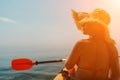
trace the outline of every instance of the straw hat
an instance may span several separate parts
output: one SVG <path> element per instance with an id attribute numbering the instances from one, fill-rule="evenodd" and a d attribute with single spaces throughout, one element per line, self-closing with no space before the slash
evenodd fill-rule
<path id="1" fill-rule="evenodd" d="M 82 26 L 83 27 L 79 22 L 83 19 L 90 16 L 90 14 L 86 12 L 77 12 L 74 10 L 72 10 L 72 16 L 76 25 L 79 30 L 82 30 Z"/>
<path id="2" fill-rule="evenodd" d="M 94 10 L 90 13 L 94 16 L 94 17 L 101 20 L 106 24 L 108 25 L 110 23 L 111 19 L 109 15 L 106 11 L 101 8 L 98 8 Z"/>
<path id="3" fill-rule="evenodd" d="M 84 25 L 82 24 L 85 23 L 87 21 L 89 21 L 89 23 L 91 18 L 92 22 L 94 21 L 97 22 L 99 23 L 100 21 L 100 24 L 104 25 L 104 26 L 109 24 L 111 20 L 111 19 L 108 13 L 104 10 L 100 8 L 98 8 L 94 10 L 90 13 L 84 12 L 77 12 L 73 10 L 72 11 L 72 15 L 76 25 L 79 30 L 83 30 Z M 87 20 L 88 18 L 89 20 Z M 94 20 L 94 19 L 95 19 L 96 20 Z M 90 18 L 90 19 L 89 19 L 89 18 Z"/>

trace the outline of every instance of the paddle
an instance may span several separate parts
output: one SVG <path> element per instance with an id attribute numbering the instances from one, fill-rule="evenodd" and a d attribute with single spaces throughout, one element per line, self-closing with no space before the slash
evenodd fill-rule
<path id="1" fill-rule="evenodd" d="M 66 59 L 53 60 L 45 61 L 39 61 L 41 62 L 35 61 L 35 62 L 27 58 L 20 58 L 16 59 L 13 59 L 11 63 L 11 66 L 13 70 L 27 70 L 31 68 L 32 68 L 33 65 L 44 64 L 44 63 L 48 63 L 61 62 L 65 61 Z"/>
<path id="2" fill-rule="evenodd" d="M 48 63 L 61 62 L 65 61 L 66 59 L 53 60 L 45 61 L 39 61 L 41 62 L 35 61 L 35 62 L 27 58 L 20 58 L 16 59 L 13 59 L 11 63 L 11 66 L 13 70 L 27 70 L 31 68 L 32 68 L 33 65 L 44 64 L 44 63 Z M 119 55 L 119 57 L 120 57 L 120 56 Z"/>

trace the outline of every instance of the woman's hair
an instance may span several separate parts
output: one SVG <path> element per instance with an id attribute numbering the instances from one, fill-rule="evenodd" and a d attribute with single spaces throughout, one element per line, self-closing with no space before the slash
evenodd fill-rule
<path id="1" fill-rule="evenodd" d="M 107 25 L 106 30 L 106 41 L 111 42 L 109 43 L 115 44 L 115 42 L 110 36 L 110 35 L 109 31 L 108 26 L 111 20 L 111 18 L 109 14 L 108 15 L 108 11 L 107 13 L 104 9 L 100 8 L 98 8 L 94 10 L 90 13 L 92 14 L 94 18 L 98 19 L 103 22 Z"/>

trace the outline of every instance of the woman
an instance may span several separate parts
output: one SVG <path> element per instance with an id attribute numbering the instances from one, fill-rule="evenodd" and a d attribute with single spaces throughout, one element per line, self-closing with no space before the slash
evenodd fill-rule
<path id="1" fill-rule="evenodd" d="M 82 19 L 78 12 L 73 11 L 73 17 L 77 26 L 78 29 L 81 30 L 82 30 L 83 34 L 88 35 L 89 35 L 89 37 L 88 39 L 84 39 L 77 42 L 74 47 L 65 64 L 65 66 L 70 76 L 74 76 L 72 75 L 70 74 L 73 73 L 73 69 L 75 69 L 74 71 L 75 75 L 74 75 L 75 80 L 107 80 L 109 79 L 114 80 L 118 80 L 119 76 L 119 68 L 118 57 L 118 53 L 116 47 L 113 45 L 115 44 L 113 40 L 110 38 L 109 34 L 108 27 L 107 27 L 110 21 L 110 18 L 107 16 L 98 16 L 94 15 L 96 14 L 101 14 L 99 13 L 102 9 L 100 11 L 96 9 L 93 12 L 88 14 L 87 12 Z M 77 68 L 76 69 L 73 67 L 77 66 Z M 96 10 L 99 12 L 96 13 L 96 11 Z M 106 12 L 105 13 L 108 15 Z"/>

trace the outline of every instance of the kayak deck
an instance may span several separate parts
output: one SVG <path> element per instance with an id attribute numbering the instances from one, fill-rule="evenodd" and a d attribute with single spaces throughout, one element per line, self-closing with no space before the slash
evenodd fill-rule
<path id="1" fill-rule="evenodd" d="M 62 75 L 61 73 L 58 73 L 54 79 L 52 80 L 66 80 Z"/>

